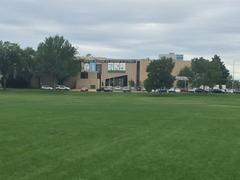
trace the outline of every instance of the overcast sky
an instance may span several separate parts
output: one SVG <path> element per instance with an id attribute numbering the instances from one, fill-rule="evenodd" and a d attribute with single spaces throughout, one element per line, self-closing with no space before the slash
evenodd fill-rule
<path id="1" fill-rule="evenodd" d="M 220 55 L 231 71 L 233 62 L 239 63 L 235 68 L 240 70 L 240 1 L 238 0 L 0 0 L 0 39 L 6 41 L 10 41 L 18 43 L 23 47 L 30 46 L 36 48 L 39 42 L 43 41 L 46 36 L 58 34 L 62 35 L 78 48 L 80 54 L 83 55 L 90 53 L 95 56 L 100 56 L 116 58 L 156 58 L 159 53 L 166 53 L 173 52 L 180 53 L 185 55 L 185 59 L 189 60 L 194 57 L 202 56 L 209 58 L 216 54 Z"/>

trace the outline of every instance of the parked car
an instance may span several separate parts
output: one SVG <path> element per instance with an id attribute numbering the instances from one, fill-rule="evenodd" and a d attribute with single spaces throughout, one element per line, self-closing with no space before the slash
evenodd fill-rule
<path id="1" fill-rule="evenodd" d="M 234 89 L 226 89 L 226 91 L 224 92 L 231 94 L 233 94 L 235 92 Z"/>
<path id="2" fill-rule="evenodd" d="M 84 87 L 80 89 L 80 92 L 88 92 L 88 88 Z"/>
<path id="3" fill-rule="evenodd" d="M 177 93 L 181 93 L 181 89 L 177 88 L 175 88 L 175 92 Z"/>
<path id="4" fill-rule="evenodd" d="M 112 92 L 113 90 L 112 86 L 107 86 L 105 87 L 104 87 L 103 91 L 106 92 Z"/>
<path id="5" fill-rule="evenodd" d="M 46 85 L 42 85 L 41 88 L 41 89 L 46 90 L 52 90 L 54 89 L 50 86 Z"/>
<path id="6" fill-rule="evenodd" d="M 188 92 L 191 93 L 195 93 L 196 88 L 192 88 L 194 89 L 188 89 Z"/>
<path id="7" fill-rule="evenodd" d="M 121 91 L 122 89 L 122 87 L 118 86 L 117 86 L 113 88 L 115 92 L 116 91 Z"/>
<path id="8" fill-rule="evenodd" d="M 180 93 L 181 91 L 181 89 L 177 88 L 170 88 L 170 90 L 169 88 L 167 92 L 170 93 Z"/>
<path id="9" fill-rule="evenodd" d="M 175 93 L 175 88 L 170 88 L 170 90 L 169 88 L 167 92 L 170 93 Z"/>
<path id="10" fill-rule="evenodd" d="M 159 91 L 154 89 L 153 89 L 152 88 L 151 93 L 155 93 Z"/>
<path id="11" fill-rule="evenodd" d="M 165 88 L 162 88 L 157 90 L 159 91 L 157 92 L 162 93 L 167 93 L 169 91 Z"/>
<path id="12" fill-rule="evenodd" d="M 136 91 L 136 87 L 130 87 L 131 91 Z"/>
<path id="13" fill-rule="evenodd" d="M 225 91 L 221 89 L 212 89 L 212 91 L 210 92 L 220 94 L 225 93 Z"/>
<path id="14" fill-rule="evenodd" d="M 98 92 L 104 91 L 104 88 L 102 87 L 95 90 Z"/>
<path id="15" fill-rule="evenodd" d="M 196 93 L 207 93 L 208 91 L 204 89 L 200 88 L 195 88 L 193 92 Z"/>
<path id="16" fill-rule="evenodd" d="M 138 86 L 140 87 L 136 87 L 137 92 L 138 91 L 142 91 L 142 87 Z"/>
<path id="17" fill-rule="evenodd" d="M 131 92 L 131 88 L 129 87 L 123 87 L 122 91 L 123 89 L 123 92 Z"/>
<path id="18" fill-rule="evenodd" d="M 64 85 L 57 85 L 56 88 L 56 90 L 65 90 L 69 91 L 70 89 L 70 88 Z"/>
<path id="19" fill-rule="evenodd" d="M 180 88 L 181 92 L 189 92 L 188 88 L 181 88 L 181 90 Z"/>

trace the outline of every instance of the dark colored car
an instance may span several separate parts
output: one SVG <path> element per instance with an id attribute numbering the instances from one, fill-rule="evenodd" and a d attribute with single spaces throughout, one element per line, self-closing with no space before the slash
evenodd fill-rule
<path id="1" fill-rule="evenodd" d="M 201 88 L 197 88 L 197 90 L 196 88 L 194 92 L 197 93 L 207 93 L 209 92 Z"/>
<path id="2" fill-rule="evenodd" d="M 101 92 L 104 91 L 104 88 L 100 88 L 96 89 L 97 92 Z"/>
<path id="3" fill-rule="evenodd" d="M 214 93 L 221 94 L 225 93 L 223 90 L 219 89 L 214 89 L 210 92 Z"/>
<path id="4" fill-rule="evenodd" d="M 142 87 L 136 87 L 137 92 L 138 91 L 142 91 Z"/>

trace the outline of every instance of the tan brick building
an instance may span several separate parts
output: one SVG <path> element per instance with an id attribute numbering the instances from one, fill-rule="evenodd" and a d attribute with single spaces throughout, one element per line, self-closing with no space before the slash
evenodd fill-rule
<path id="1" fill-rule="evenodd" d="M 75 88 L 77 89 L 86 88 L 91 89 L 95 89 L 106 86 L 128 86 L 129 82 L 130 81 L 134 82 L 135 86 L 143 86 L 143 82 L 147 79 L 147 73 L 146 71 L 147 67 L 152 60 L 148 59 L 110 59 L 106 58 L 84 57 L 82 60 L 82 68 L 81 72 L 75 78 L 76 84 Z M 173 76 L 177 76 L 182 69 L 187 66 L 191 66 L 191 61 L 176 61 L 175 66 L 172 73 Z"/>

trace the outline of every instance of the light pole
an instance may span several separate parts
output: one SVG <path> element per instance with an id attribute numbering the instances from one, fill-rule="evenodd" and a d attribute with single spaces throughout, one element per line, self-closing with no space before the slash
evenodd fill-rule
<path id="1" fill-rule="evenodd" d="M 234 89 L 234 85 L 235 73 L 235 61 L 233 61 L 233 73 L 232 77 L 233 75 L 232 82 L 232 89 Z"/>

